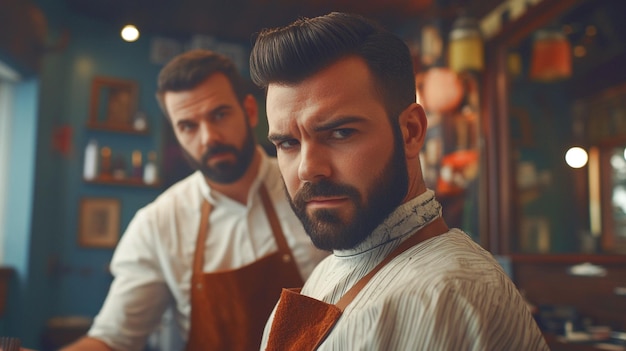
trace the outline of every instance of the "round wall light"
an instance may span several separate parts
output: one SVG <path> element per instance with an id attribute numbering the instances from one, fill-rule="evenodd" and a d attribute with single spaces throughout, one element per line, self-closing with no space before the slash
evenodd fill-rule
<path id="1" fill-rule="evenodd" d="M 139 33 L 140 34 L 138 30 L 134 25 L 129 24 L 125 26 L 124 26 L 122 30 L 121 31 L 121 36 L 124 40 L 128 42 L 132 42 L 136 41 L 139 37 Z"/>
<path id="2" fill-rule="evenodd" d="M 575 168 L 581 168 L 587 164 L 588 160 L 588 154 L 583 148 L 579 147 L 572 147 L 566 152 L 565 157 L 566 162 L 570 167 Z"/>

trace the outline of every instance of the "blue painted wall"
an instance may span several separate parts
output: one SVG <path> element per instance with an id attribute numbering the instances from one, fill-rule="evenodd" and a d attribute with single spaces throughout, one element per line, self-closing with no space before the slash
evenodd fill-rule
<path id="1" fill-rule="evenodd" d="M 159 193 L 160 189 L 95 186 L 83 183 L 81 179 L 84 147 L 90 138 L 97 138 L 99 143 L 128 154 L 135 149 L 160 152 L 160 138 L 163 120 L 153 97 L 155 78 L 160 67 L 149 63 L 149 38 L 143 38 L 133 44 L 123 42 L 114 28 L 66 12 L 58 2 L 41 1 L 40 5 L 48 17 L 50 42 L 56 40 L 62 29 L 69 29 L 71 36 L 69 46 L 60 51 L 50 53 L 45 56 L 40 74 L 29 82 L 20 84 L 20 89 L 30 93 L 24 99 L 16 98 L 16 129 L 23 125 L 24 132 L 14 135 L 16 139 L 12 149 L 11 170 L 18 175 L 11 179 L 9 198 L 10 203 L 8 217 L 21 225 L 9 225 L 8 233 L 21 233 L 17 242 L 6 242 L 6 263 L 18 268 L 18 290 L 10 296 L 10 308 L 7 318 L 7 334 L 20 337 L 25 347 L 40 348 L 40 338 L 46 321 L 53 316 L 81 315 L 91 317 L 97 312 L 107 292 L 111 279 L 106 269 L 114 249 L 82 248 L 77 244 L 78 204 L 82 197 L 115 197 L 120 199 L 122 205 L 120 230 L 124 229 L 136 210 L 150 201 Z M 135 80 L 140 85 L 139 108 L 148 113 L 151 135 L 143 136 L 91 132 L 85 128 L 89 107 L 91 80 L 98 75 Z M 54 130 L 61 127 L 68 127 L 72 129 L 70 153 L 63 154 L 52 147 Z M 20 217 L 32 214 L 32 219 Z"/>
<path id="2" fill-rule="evenodd" d="M 26 348 L 41 349 L 40 339 L 47 319 L 57 316 L 82 316 L 93 317 L 98 311 L 105 297 L 112 278 L 106 270 L 113 253 L 113 248 L 81 248 L 77 242 L 79 203 L 83 197 L 115 197 L 121 201 L 121 217 L 120 232 L 124 230 L 136 211 L 156 197 L 164 189 L 97 185 L 87 184 L 82 181 L 84 149 L 90 138 L 96 138 L 100 146 L 110 146 L 113 152 L 123 152 L 129 165 L 132 150 L 141 150 L 144 158 L 149 151 L 156 151 L 161 162 L 164 128 L 169 128 L 154 98 L 156 78 L 162 65 L 149 62 L 152 36 L 144 33 L 135 43 L 125 43 L 119 36 L 119 28 L 69 12 L 62 1 L 41 0 L 36 2 L 47 17 L 50 43 L 58 41 L 63 30 L 69 30 L 70 38 L 69 45 L 63 49 L 45 54 L 40 73 L 29 77 L 18 85 L 15 98 L 14 138 L 11 151 L 7 223 L 4 264 L 15 267 L 17 271 L 10 293 L 8 310 L 0 320 L 0 335 L 18 336 Z M 150 131 L 150 135 L 136 135 L 95 131 L 86 128 L 89 110 L 91 82 L 95 76 L 105 76 L 136 81 L 139 85 L 138 108 L 147 114 Z M 63 154 L 53 147 L 53 133 L 60 127 L 69 127 L 71 131 L 71 151 Z"/>

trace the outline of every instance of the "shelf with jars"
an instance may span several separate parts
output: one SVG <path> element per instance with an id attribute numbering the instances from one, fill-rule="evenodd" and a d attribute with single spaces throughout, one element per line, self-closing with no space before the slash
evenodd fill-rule
<path id="1" fill-rule="evenodd" d="M 83 181 L 90 184 L 157 188 L 161 186 L 157 164 L 157 154 L 150 147 L 146 148 L 146 140 L 140 140 L 132 137 L 139 136 L 151 136 L 147 115 L 137 107 L 138 85 L 135 81 L 105 76 L 95 76 L 92 82 L 91 100 L 89 118 L 86 124 L 86 128 L 89 133 L 84 155 Z"/>
<path id="2" fill-rule="evenodd" d="M 114 153 L 110 146 L 99 147 L 96 139 L 92 139 L 88 142 L 85 152 L 85 156 L 83 174 L 83 180 L 88 183 L 106 185 L 146 187 L 157 188 L 161 186 L 157 164 L 157 155 L 155 151 L 151 151 L 147 152 L 146 162 L 143 162 L 144 157 L 142 151 L 136 149 L 131 152 L 130 157 L 131 161 L 130 166 L 127 166 L 127 155 L 123 152 L 118 152 Z"/>

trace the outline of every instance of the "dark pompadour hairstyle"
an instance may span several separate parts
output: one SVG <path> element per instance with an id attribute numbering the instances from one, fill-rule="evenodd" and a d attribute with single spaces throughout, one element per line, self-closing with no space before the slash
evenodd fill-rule
<path id="1" fill-rule="evenodd" d="M 233 61 L 227 57 L 218 53 L 207 50 L 197 49 L 188 51 L 176 57 L 163 67 L 158 77 L 156 97 L 163 112 L 167 115 L 164 99 L 165 93 L 169 91 L 174 92 L 186 91 L 196 87 L 210 76 L 218 72 L 223 74 L 228 78 L 239 101 L 242 102 L 248 93 L 249 84 L 247 84 L 239 73 Z"/>
<path id="2" fill-rule="evenodd" d="M 358 15 L 334 12 L 323 16 L 312 18 L 302 18 L 283 28 L 265 29 L 258 35 L 250 57 L 250 68 L 252 81 L 263 89 L 271 83 L 284 84 L 288 85 L 300 82 L 342 58 L 353 55 L 364 59 L 376 80 L 376 88 L 382 98 L 390 118 L 396 117 L 409 105 L 415 101 L 415 81 L 412 61 L 409 50 L 404 41 L 375 22 Z"/>

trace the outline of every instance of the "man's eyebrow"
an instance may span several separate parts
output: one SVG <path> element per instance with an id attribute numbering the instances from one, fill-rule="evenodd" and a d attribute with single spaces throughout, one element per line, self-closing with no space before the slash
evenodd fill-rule
<path id="1" fill-rule="evenodd" d="M 234 107 L 230 104 L 221 104 L 214 108 L 209 111 L 208 110 L 208 115 L 213 115 L 219 112 L 226 110 L 233 109 Z"/>
<path id="2" fill-rule="evenodd" d="M 273 133 L 269 134 L 268 135 L 268 140 L 273 143 L 278 143 L 282 141 L 287 140 L 291 138 L 291 136 L 287 134 Z"/>
<path id="3" fill-rule="evenodd" d="M 345 124 L 362 121 L 366 120 L 365 119 L 365 118 L 358 116 L 346 116 L 344 117 L 338 118 L 328 122 L 324 124 L 319 125 L 314 128 L 314 131 L 318 132 L 331 130 L 341 126 Z"/>
<path id="4" fill-rule="evenodd" d="M 339 127 L 346 124 L 356 122 L 364 121 L 365 119 L 364 117 L 356 116 L 346 116 L 344 117 L 338 118 L 323 124 L 314 127 L 313 130 L 316 132 L 321 132 L 331 130 Z M 291 134 L 271 133 L 268 136 L 268 140 L 273 143 L 278 143 L 292 138 Z"/>
<path id="5" fill-rule="evenodd" d="M 204 112 L 204 116 L 211 116 L 211 117 L 221 112 L 231 110 L 234 108 L 231 104 L 221 104 L 208 111 Z M 176 124 L 187 123 L 190 121 L 197 119 L 191 116 L 187 116 L 182 118 L 178 120 Z"/>

